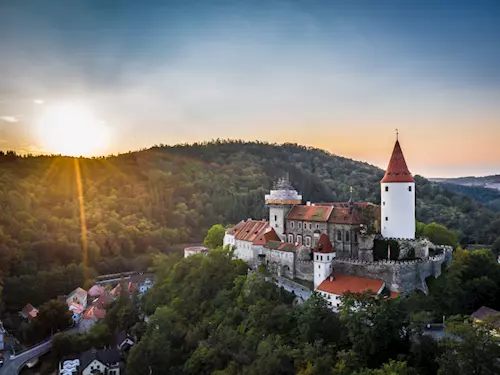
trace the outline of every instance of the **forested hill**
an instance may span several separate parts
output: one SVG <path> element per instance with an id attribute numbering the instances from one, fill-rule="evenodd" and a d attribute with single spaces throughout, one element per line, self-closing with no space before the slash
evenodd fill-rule
<path id="1" fill-rule="evenodd" d="M 263 198 L 275 179 L 288 173 L 293 184 L 303 195 L 305 201 L 340 201 L 348 199 L 349 186 L 353 186 L 356 200 L 366 200 L 379 203 L 379 182 L 383 175 L 383 171 L 368 164 L 332 155 L 321 150 L 302 147 L 294 144 L 276 145 L 235 141 L 225 142 L 217 141 L 203 144 L 156 147 L 150 149 L 107 158 L 91 159 L 80 159 L 90 255 L 90 264 L 100 272 L 112 271 L 120 267 L 112 267 L 105 262 L 118 257 L 125 259 L 150 252 L 168 250 L 170 243 L 199 240 L 213 223 L 235 223 L 242 219 L 267 217 Z M 3 278 L 13 275 L 34 274 L 42 270 L 81 261 L 79 216 L 74 158 L 53 156 L 21 157 L 9 153 L 0 155 L 0 271 Z M 459 232 L 459 238 L 464 242 L 490 244 L 500 235 L 500 215 L 483 207 L 472 199 L 448 190 L 417 176 L 417 217 L 419 221 L 441 223 Z"/>

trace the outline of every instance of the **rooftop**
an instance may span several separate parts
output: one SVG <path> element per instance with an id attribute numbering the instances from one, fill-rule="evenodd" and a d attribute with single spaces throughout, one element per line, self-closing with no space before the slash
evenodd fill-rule
<path id="1" fill-rule="evenodd" d="M 255 241 L 263 234 L 269 229 L 269 223 L 264 220 L 252 220 L 250 219 L 245 222 L 239 222 L 236 226 L 232 228 L 232 233 L 237 240 L 241 240 L 251 242 Z"/>
<path id="2" fill-rule="evenodd" d="M 316 248 L 314 251 L 316 252 L 325 253 L 331 253 L 335 252 L 335 250 L 332 245 L 327 234 L 323 233 L 320 237 Z"/>
<path id="3" fill-rule="evenodd" d="M 370 290 L 374 293 L 377 294 L 384 284 L 384 281 L 364 278 L 339 274 L 335 274 L 332 281 L 329 277 L 320 284 L 317 288 L 317 290 L 338 295 L 342 295 L 348 292 L 355 293 L 361 293 Z"/>
<path id="4" fill-rule="evenodd" d="M 316 221 L 317 222 L 326 222 L 330 216 L 333 209 L 333 206 L 309 205 L 295 205 L 290 211 L 287 216 L 288 220 Z"/>
<path id="5" fill-rule="evenodd" d="M 94 349 L 91 349 L 82 353 L 80 358 L 81 370 L 85 369 L 92 361 L 96 359 L 102 363 L 107 365 L 119 362 L 122 360 L 119 351 L 116 349 L 102 349 L 98 350 Z"/>
<path id="6" fill-rule="evenodd" d="M 276 241 L 269 241 L 266 243 L 266 247 L 273 250 L 276 250 L 288 252 L 294 252 L 298 249 L 299 249 L 301 245 L 297 245 L 293 243 Z"/>
<path id="7" fill-rule="evenodd" d="M 403 182 L 408 183 L 415 182 L 408 168 L 400 145 L 398 140 L 397 140 L 390 160 L 385 174 L 381 182 L 384 183 L 398 182 L 399 183 Z"/>
<path id="8" fill-rule="evenodd" d="M 472 312 L 471 317 L 477 320 L 482 321 L 489 318 L 489 317 L 498 316 L 500 317 L 500 311 L 495 310 L 491 308 L 484 306 L 483 306 L 476 310 L 473 314 Z M 495 321 L 494 325 L 498 328 L 500 328 L 500 322 L 496 323 Z"/>

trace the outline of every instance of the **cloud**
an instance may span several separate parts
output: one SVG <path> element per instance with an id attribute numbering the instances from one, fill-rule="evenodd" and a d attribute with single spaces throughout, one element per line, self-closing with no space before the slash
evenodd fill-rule
<path id="1" fill-rule="evenodd" d="M 15 117 L 13 116 L 1 116 L 0 119 L 6 122 L 12 123 L 16 123 L 20 121 Z"/>
<path id="2" fill-rule="evenodd" d="M 35 99 L 32 101 L 36 104 L 40 104 L 38 105 L 44 104 L 44 100 L 39 99 Z"/>

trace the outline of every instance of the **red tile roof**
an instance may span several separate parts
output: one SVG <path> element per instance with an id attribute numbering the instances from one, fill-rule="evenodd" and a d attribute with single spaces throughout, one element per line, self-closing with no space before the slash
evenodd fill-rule
<path id="1" fill-rule="evenodd" d="M 237 226 L 233 229 L 233 233 L 236 239 L 251 242 L 253 242 L 258 239 L 260 235 L 264 234 L 264 233 L 269 227 L 269 223 L 264 220 L 252 220 L 250 219 L 245 222 L 237 224 Z"/>
<path id="2" fill-rule="evenodd" d="M 80 314 L 84 311 L 84 307 L 81 305 L 75 302 L 72 302 L 69 306 L 69 310 L 74 312 L 78 314 Z"/>
<path id="3" fill-rule="evenodd" d="M 333 206 L 309 205 L 295 205 L 288 214 L 286 219 L 290 220 L 315 221 L 318 222 L 326 222 L 328 219 L 333 209 Z"/>
<path id="4" fill-rule="evenodd" d="M 402 151 L 398 140 L 396 142 L 394 149 L 385 174 L 381 181 L 382 183 L 399 182 L 404 182 L 408 183 L 415 182 L 408 168 Z"/>
<path id="5" fill-rule="evenodd" d="M 83 319 L 99 320 L 104 319 L 104 318 L 106 314 L 106 310 L 98 308 L 97 306 L 90 306 L 85 312 L 83 316 Z"/>
<path id="6" fill-rule="evenodd" d="M 37 309 L 29 303 L 25 305 L 25 306 L 22 310 L 22 314 L 28 319 L 30 320 L 36 317 L 38 313 L 38 309 Z"/>
<path id="7" fill-rule="evenodd" d="M 378 280 L 369 279 L 358 277 L 339 274 L 335 274 L 332 282 L 330 279 L 330 277 L 323 281 L 317 288 L 317 290 L 334 294 L 338 295 L 342 295 L 347 292 L 358 293 L 364 292 L 370 290 L 374 293 L 378 293 L 378 292 L 384 284 L 384 281 Z"/>
<path id="8" fill-rule="evenodd" d="M 261 233 L 257 239 L 253 242 L 253 244 L 258 245 L 264 245 L 269 241 L 280 241 L 279 237 L 273 228 L 268 227 L 266 231 L 261 232 Z"/>
<path id="9" fill-rule="evenodd" d="M 320 237 L 316 248 L 314 251 L 316 252 L 325 253 L 331 253 L 335 252 L 335 250 L 332 245 L 330 240 L 329 239 L 328 235 L 323 233 Z"/>
<path id="10" fill-rule="evenodd" d="M 103 286 L 99 285 L 94 285 L 89 289 L 88 294 L 93 297 L 97 297 L 101 295 L 105 292 L 105 288 Z"/>

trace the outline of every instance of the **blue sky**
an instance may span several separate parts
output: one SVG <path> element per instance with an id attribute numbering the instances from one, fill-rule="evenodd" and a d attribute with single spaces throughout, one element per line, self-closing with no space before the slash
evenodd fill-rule
<path id="1" fill-rule="evenodd" d="M 169 144 L 224 138 L 302 143 L 385 167 L 394 141 L 394 129 L 399 127 L 401 141 L 411 170 L 429 177 L 500 173 L 500 153 L 496 141 L 500 136 L 500 1 L 332 1 L 151 1 L 71 0 L 29 1 L 3 0 L 0 4 L 0 149 L 14 149 L 24 152 L 48 152 L 34 135 L 33 126 L 44 106 L 33 104 L 34 99 L 44 100 L 44 104 L 81 101 L 112 130 L 113 137 L 105 153 L 117 153 L 163 143 Z"/>

